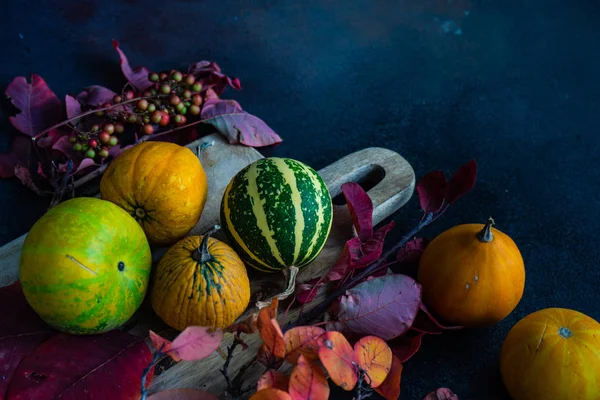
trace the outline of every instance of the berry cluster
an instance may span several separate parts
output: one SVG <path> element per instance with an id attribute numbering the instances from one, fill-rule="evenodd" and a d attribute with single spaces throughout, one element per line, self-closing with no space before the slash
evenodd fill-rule
<path id="1" fill-rule="evenodd" d="M 177 70 L 153 72 L 148 75 L 148 79 L 152 82 L 152 86 L 141 92 L 135 92 L 131 90 L 125 90 L 119 95 L 114 96 L 112 102 L 103 104 L 94 115 L 107 121 L 101 129 L 97 124 L 92 126 L 90 130 L 83 131 L 78 128 L 68 139 L 73 145 L 73 150 L 83 153 L 84 157 L 93 158 L 97 156 L 101 159 L 108 157 L 109 148 L 119 143 L 117 136 L 125 131 L 125 124 L 139 125 L 139 132 L 143 135 L 153 134 L 155 130 L 172 125 L 176 127 L 185 125 L 188 121 L 188 117 L 196 117 L 200 115 L 203 98 L 203 86 L 193 74 L 185 74 Z"/>

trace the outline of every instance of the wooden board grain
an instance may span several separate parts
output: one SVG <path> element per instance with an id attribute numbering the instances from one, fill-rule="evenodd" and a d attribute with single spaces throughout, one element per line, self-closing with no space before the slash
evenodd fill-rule
<path id="1" fill-rule="evenodd" d="M 341 194 L 341 184 L 348 182 L 359 182 L 380 178 L 378 182 L 367 191 L 374 205 L 373 221 L 375 225 L 391 215 L 406 203 L 413 194 L 415 183 L 414 171 L 409 163 L 397 153 L 383 148 L 367 148 L 349 155 L 318 171 L 323 178 L 333 198 Z M 201 138 L 187 146 L 198 156 L 207 174 L 209 190 L 206 206 L 198 223 L 188 235 L 202 234 L 219 222 L 219 208 L 222 195 L 231 178 L 242 168 L 263 156 L 253 148 L 228 144 L 219 133 Z M 206 390 L 216 395 L 221 395 L 227 387 L 220 371 L 224 361 L 221 355 L 216 352 L 204 360 L 193 362 L 182 361 L 155 377 L 150 389 L 150 393 L 173 388 L 196 388 Z M 332 229 L 324 248 L 316 259 L 298 273 L 297 282 L 303 282 L 323 274 L 338 258 L 345 242 L 355 234 L 346 205 L 335 205 Z M 283 274 L 266 274 L 250 269 L 248 273 L 251 281 L 252 301 L 240 320 L 256 311 L 254 303 L 258 300 L 267 298 L 279 292 L 285 285 Z M 18 267 L 21 248 L 26 234 L 0 248 L 0 287 L 10 284 L 18 279 Z M 146 337 L 149 329 L 160 331 L 166 327 L 153 313 L 146 302 L 132 319 L 131 333 Z M 238 348 L 228 370 L 233 375 L 253 358 L 261 344 L 260 338 L 257 334 L 244 337 L 249 348 L 245 350 Z M 245 382 L 255 383 L 264 371 L 258 366 L 248 371 Z M 326 287 L 324 287 L 313 302 L 305 307 L 305 311 L 319 304 L 324 298 Z M 297 306 L 291 308 L 284 323 L 297 317 L 300 310 Z M 168 248 L 153 249 L 153 258 L 156 262 Z M 232 335 L 226 335 L 222 350 L 232 342 Z M 223 241 L 227 239 L 220 233 L 215 236 Z M 282 370 L 289 370 L 290 366 L 284 363 Z"/>

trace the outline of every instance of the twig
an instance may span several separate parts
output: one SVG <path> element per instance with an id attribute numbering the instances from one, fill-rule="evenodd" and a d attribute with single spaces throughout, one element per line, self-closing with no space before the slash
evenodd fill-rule
<path id="1" fill-rule="evenodd" d="M 149 373 L 159 360 L 166 354 L 161 351 L 165 347 L 163 342 L 160 349 L 155 352 L 153 357 L 151 361 L 148 366 L 144 369 L 141 381 L 141 396 L 140 400 L 146 400 L 148 392 L 146 385 L 147 377 Z"/>
<path id="2" fill-rule="evenodd" d="M 233 354 L 236 348 L 240 344 L 240 337 L 236 334 L 232 343 L 228 348 L 227 355 L 226 359 L 223 365 L 223 367 L 220 371 L 224 377 L 226 381 L 227 385 L 227 391 L 232 395 L 234 388 L 232 384 L 231 378 L 229 376 L 229 370 L 228 372 L 229 365 L 233 357 Z"/>
<path id="3" fill-rule="evenodd" d="M 371 380 L 368 374 L 362 367 L 358 366 L 357 371 L 358 369 L 358 381 L 356 387 L 356 395 L 355 400 L 362 400 L 368 398 L 372 394 L 373 390 L 371 387 Z"/>
<path id="4" fill-rule="evenodd" d="M 339 287 L 320 304 L 306 313 L 300 316 L 295 321 L 291 321 L 282 328 L 283 333 L 293 327 L 303 325 L 315 318 L 324 313 L 335 300 L 362 280 L 387 264 L 387 259 L 394 254 L 416 235 L 419 231 L 433 221 L 433 213 L 428 213 L 424 219 L 405 236 L 374 263 L 363 269 L 361 273 L 355 276 L 346 283 Z"/>

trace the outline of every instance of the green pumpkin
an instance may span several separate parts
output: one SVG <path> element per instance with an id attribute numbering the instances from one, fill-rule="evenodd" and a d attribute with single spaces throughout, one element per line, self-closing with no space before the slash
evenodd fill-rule
<path id="1" fill-rule="evenodd" d="M 140 306 L 147 291 L 152 263 L 150 247 L 143 230 L 133 217 L 113 203 L 95 198 L 81 197 L 68 200 L 49 210 L 33 225 L 24 242 L 19 265 L 19 276 L 24 294 L 29 304 L 42 319 L 57 330 L 73 334 L 98 334 L 117 328 L 128 320 Z"/>

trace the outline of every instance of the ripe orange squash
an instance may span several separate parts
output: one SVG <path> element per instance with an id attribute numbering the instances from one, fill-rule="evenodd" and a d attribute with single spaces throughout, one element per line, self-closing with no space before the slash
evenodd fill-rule
<path id="1" fill-rule="evenodd" d="M 514 325 L 505 339 L 500 352 L 500 368 L 503 382 L 513 400 L 536 400 L 541 399 L 564 400 L 596 400 L 600 398 L 600 323 L 579 311 L 562 308 L 546 308 L 529 314 Z"/>
<path id="2" fill-rule="evenodd" d="M 167 324 L 176 330 L 182 330 L 191 325 L 196 325 L 214 328 L 225 328 L 234 322 L 246 309 L 250 300 L 250 284 L 245 264 L 229 245 L 209 236 L 220 227 L 216 226 L 212 231 L 202 236 L 190 236 L 181 240 L 170 248 L 157 265 L 151 291 L 151 304 L 157 315 Z"/>
<path id="3" fill-rule="evenodd" d="M 450 228 L 432 240 L 423 252 L 419 263 L 417 279 L 422 286 L 422 300 L 431 312 L 447 322 L 467 327 L 476 327 L 492 325 L 502 320 L 514 310 L 523 296 L 525 281 L 524 261 L 516 244 L 508 235 L 492 227 L 494 221 L 490 218 L 486 224 L 463 224 Z"/>
<path id="4" fill-rule="evenodd" d="M 118 205 L 135 218 L 142 227 L 151 245 L 169 245 L 180 239 L 194 227 L 199 219 L 206 203 L 208 186 L 205 172 L 199 160 L 190 149 L 173 143 L 165 142 L 143 142 L 124 151 L 108 167 L 101 180 L 100 189 L 102 199 L 110 201 Z"/>

